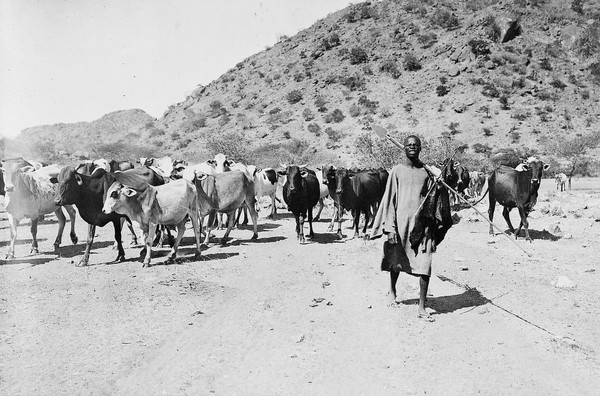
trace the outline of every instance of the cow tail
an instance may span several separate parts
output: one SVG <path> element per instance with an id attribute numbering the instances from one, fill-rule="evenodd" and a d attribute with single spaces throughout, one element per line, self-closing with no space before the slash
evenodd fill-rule
<path id="1" fill-rule="evenodd" d="M 489 183 L 488 185 L 485 192 L 482 195 L 475 203 L 471 203 L 472 206 L 474 206 L 481 202 L 485 197 L 489 190 Z"/>

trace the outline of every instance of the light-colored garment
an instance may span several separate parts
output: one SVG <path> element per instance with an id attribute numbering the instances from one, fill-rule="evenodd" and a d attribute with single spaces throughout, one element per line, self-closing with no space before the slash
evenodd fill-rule
<path id="1" fill-rule="evenodd" d="M 394 257 L 396 262 L 390 263 L 391 268 L 382 267 L 383 270 L 393 270 L 406 272 L 415 275 L 431 275 L 431 267 L 433 247 L 431 239 L 427 238 L 420 247 L 414 251 L 409 241 L 410 234 L 413 229 L 418 218 L 416 213 L 423 198 L 422 193 L 427 183 L 428 175 L 425 169 L 409 167 L 403 164 L 398 164 L 391 170 L 383 197 L 373 225 L 372 236 L 393 232 L 397 234 L 398 243 L 404 249 L 398 249 Z"/>

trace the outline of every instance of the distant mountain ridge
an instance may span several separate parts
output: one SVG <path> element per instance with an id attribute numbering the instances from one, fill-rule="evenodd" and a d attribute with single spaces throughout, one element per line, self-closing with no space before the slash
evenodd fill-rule
<path id="1" fill-rule="evenodd" d="M 140 111 L 112 113 L 83 128 L 67 126 L 37 127 L 25 130 L 19 139 L 41 139 L 47 134 L 68 136 L 66 143 L 58 136 L 54 147 L 76 148 L 71 144 L 84 130 L 100 142 L 135 139 L 136 143 L 159 155 L 168 154 L 192 160 L 204 159 L 225 144 L 214 140 L 223 137 L 231 139 L 230 148 L 243 160 L 253 159 L 263 165 L 271 165 L 286 159 L 307 159 L 316 163 L 327 160 L 349 165 L 360 162 L 362 154 L 356 139 L 371 139 L 370 125 L 382 125 L 395 135 L 414 133 L 429 139 L 450 139 L 467 147 L 470 155 L 484 157 L 501 148 L 522 148 L 544 150 L 547 142 L 597 130 L 600 113 L 600 4 L 590 1 L 544 0 L 384 1 L 351 5 L 322 19 L 291 37 L 284 37 L 274 46 L 243 60 L 210 84 L 197 87 L 184 101 L 170 106 L 158 121 Z M 88 141 L 87 150 L 93 150 L 93 142 Z"/>

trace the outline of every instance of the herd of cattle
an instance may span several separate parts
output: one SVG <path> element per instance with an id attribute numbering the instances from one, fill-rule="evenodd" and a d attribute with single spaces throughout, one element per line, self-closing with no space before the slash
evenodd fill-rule
<path id="1" fill-rule="evenodd" d="M 20 158 L 2 159 L 2 176 L 0 180 L 0 193 L 5 196 L 6 211 L 10 225 L 10 243 L 6 259 L 14 258 L 18 224 L 24 217 L 31 218 L 32 254 L 38 253 L 37 226 L 44 215 L 54 212 L 58 220 L 58 233 L 53 247 L 58 255 L 66 218 L 62 210 L 63 206 L 70 217 L 70 237 L 74 245 L 78 240 L 75 231 L 76 207 L 82 219 L 89 225 L 85 250 L 78 266 L 87 265 L 97 227 L 113 223 L 117 252 L 116 262 L 126 260 L 120 231 L 126 222 L 136 245 L 137 241 L 132 222 L 137 224 L 142 231 L 145 244 L 143 266 L 149 266 L 156 235 L 166 233 L 175 228 L 177 233 L 167 260 L 173 262 L 189 219 L 195 235 L 197 257 L 201 254 L 201 235 L 204 229 L 204 244 L 208 245 L 212 227 L 223 214 L 227 215 L 227 229 L 220 243 L 225 243 L 241 212 L 249 212 L 254 228 L 252 239 L 258 238 L 256 202 L 258 198 L 269 196 L 271 200 L 271 218 L 276 215 L 277 195 L 281 195 L 288 209 L 295 216 L 297 240 L 304 242 L 304 221 L 308 220 L 310 238 L 314 237 L 312 222 L 320 217 L 324 198 L 329 197 L 334 201 L 334 213 L 330 228 L 338 221 L 337 236 L 342 239 L 341 223 L 344 211 L 352 212 L 355 237 L 359 235 L 361 213 L 365 219 L 362 234 L 366 236 L 367 227 L 384 193 L 389 173 L 384 169 L 357 170 L 327 165 L 312 171 L 305 165 L 282 165 L 278 168 L 262 169 L 232 161 L 223 154 L 217 154 L 213 159 L 197 164 L 189 164 L 167 158 L 140 158 L 138 167 L 127 161 L 108 161 L 103 159 L 82 163 L 77 167 L 40 164 Z M 492 221 L 496 201 L 504 206 L 503 215 L 511 231 L 517 236 L 522 226 L 529 241 L 527 216 L 535 204 L 543 171 L 549 168 L 541 160 L 531 157 L 515 167 L 500 165 L 489 175 L 481 172 L 469 172 L 463 165 L 450 159 L 441 165 L 440 177 L 461 196 L 453 199 L 482 199 L 489 192 L 489 217 Z M 521 221 L 516 233 L 508 214 L 512 208 L 518 208 Z M 313 209 L 318 206 L 318 213 L 313 217 Z M 487 191 L 482 192 L 487 180 Z"/>

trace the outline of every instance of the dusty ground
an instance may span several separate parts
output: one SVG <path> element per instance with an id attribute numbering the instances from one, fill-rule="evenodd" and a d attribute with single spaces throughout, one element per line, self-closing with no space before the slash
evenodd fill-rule
<path id="1" fill-rule="evenodd" d="M 471 210 L 460 210 L 461 221 L 454 226 L 435 256 L 428 308 L 437 320 L 431 324 L 416 317 L 417 278 L 400 276 L 399 304 L 390 305 L 387 296 L 388 274 L 379 271 L 382 241 L 336 240 L 324 221 L 315 225 L 315 240 L 300 246 L 294 236 L 294 219 L 285 212 L 274 221 L 260 218 L 259 241 L 250 242 L 251 228 L 234 230 L 229 246 L 210 245 L 200 261 L 186 260 L 193 255 L 191 229 L 186 236 L 178 264 L 162 265 L 167 249 L 161 250 L 153 268 L 143 269 L 137 258 L 140 248 L 127 248 L 128 263 L 106 264 L 115 257 L 110 228 L 100 229 L 88 268 L 75 268 L 84 245 L 86 225 L 78 218 L 79 245 L 65 245 L 61 259 L 50 254 L 56 226 L 52 216 L 39 228 L 41 255 L 28 258 L 30 238 L 27 221 L 19 229 L 18 259 L 0 264 L 0 395 L 65 394 L 222 394 L 226 395 L 309 394 L 600 394 L 599 318 L 600 276 L 600 223 L 595 220 L 600 199 L 599 180 L 576 180 L 572 191 L 556 194 L 552 180 L 542 182 L 543 195 L 530 221 L 534 243 L 517 242 L 533 256 L 529 258 L 503 236 L 488 237 L 488 225 Z M 0 245 L 3 257 L 8 245 L 8 223 L 1 212 Z M 565 276 L 573 285 L 555 286 L 560 276 Z M 550 215 L 558 204 L 565 217 Z M 497 208 L 496 224 L 506 227 Z"/>

